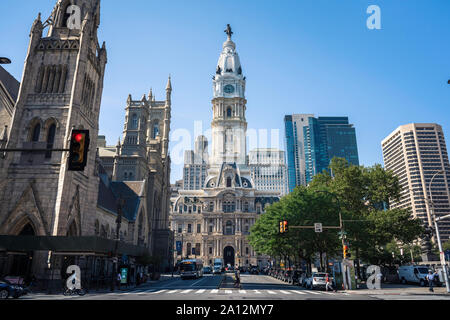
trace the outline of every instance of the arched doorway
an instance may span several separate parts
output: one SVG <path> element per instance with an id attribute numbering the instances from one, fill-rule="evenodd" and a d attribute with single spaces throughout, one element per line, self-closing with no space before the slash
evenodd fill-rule
<path id="1" fill-rule="evenodd" d="M 233 247 L 229 246 L 228 246 L 224 248 L 224 265 L 226 266 L 229 264 L 234 267 L 235 265 L 235 251 Z"/>
<path id="2" fill-rule="evenodd" d="M 22 252 L 13 254 L 8 276 L 19 277 L 29 280 L 27 279 L 31 277 L 32 268 L 33 252 Z M 28 220 L 17 235 L 20 236 L 36 236 L 35 230 L 31 223 Z"/>

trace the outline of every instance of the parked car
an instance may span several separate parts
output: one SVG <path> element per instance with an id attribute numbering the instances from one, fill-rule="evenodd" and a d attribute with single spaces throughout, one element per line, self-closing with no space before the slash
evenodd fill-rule
<path id="1" fill-rule="evenodd" d="M 329 274 L 325 273 L 314 272 L 310 277 L 306 279 L 305 284 L 306 282 L 306 288 L 311 289 L 313 290 L 317 288 L 321 289 L 325 289 L 326 285 L 326 278 L 328 275 Z"/>
<path id="2" fill-rule="evenodd" d="M 0 280 L 0 299 L 9 299 L 7 298 L 12 297 L 15 299 L 27 294 L 26 290 L 20 285 L 16 285 L 5 279 L 1 279 L 3 280 Z"/>
<path id="3" fill-rule="evenodd" d="M 254 267 L 250 270 L 250 274 L 254 275 L 258 275 L 259 273 L 259 272 L 258 268 Z"/>
<path id="4" fill-rule="evenodd" d="M 203 268 L 203 274 L 211 274 L 212 272 L 212 268 L 210 266 L 206 266 L 204 267 Z"/>
<path id="5" fill-rule="evenodd" d="M 293 270 L 289 275 L 287 279 L 287 281 L 289 284 L 296 285 L 296 284 L 300 285 L 300 281 L 301 271 L 299 270 Z"/>
<path id="6" fill-rule="evenodd" d="M 287 282 L 288 282 L 289 279 L 292 273 L 292 270 L 285 270 L 282 274 L 281 279 L 282 281 Z"/>
<path id="7" fill-rule="evenodd" d="M 430 269 L 428 267 L 424 266 L 417 266 L 410 265 L 406 266 L 400 266 L 398 270 L 398 274 L 400 281 L 402 284 L 413 283 L 418 284 L 423 287 L 423 286 L 427 285 L 428 281 L 427 280 L 427 276 Z"/>

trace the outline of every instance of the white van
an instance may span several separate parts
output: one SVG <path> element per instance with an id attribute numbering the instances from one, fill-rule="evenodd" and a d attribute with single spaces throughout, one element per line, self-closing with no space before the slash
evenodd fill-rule
<path id="1" fill-rule="evenodd" d="M 415 283 L 421 285 L 419 286 L 424 286 L 428 283 L 426 278 L 428 274 L 430 269 L 428 267 L 424 266 L 415 266 L 409 265 L 411 266 L 400 266 L 398 270 L 399 280 L 400 280 L 402 284 L 411 283 Z"/>

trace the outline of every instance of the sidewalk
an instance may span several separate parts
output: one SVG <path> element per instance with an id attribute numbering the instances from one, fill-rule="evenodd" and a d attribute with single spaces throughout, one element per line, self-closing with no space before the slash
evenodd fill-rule
<path id="1" fill-rule="evenodd" d="M 152 286 L 152 285 L 172 279 L 172 275 L 171 273 L 169 274 L 161 274 L 159 280 L 149 280 L 145 283 L 140 284 L 139 286 L 133 285 L 126 286 L 122 286 L 121 289 L 115 288 L 114 292 L 127 292 L 132 291 L 136 289 L 146 289 Z M 96 289 L 91 289 L 87 292 L 90 294 L 104 294 L 113 292 L 109 289 L 109 288 L 106 288 L 102 289 L 94 290 Z M 60 292 L 54 292 L 49 293 L 46 291 L 37 290 L 32 292 L 31 291 L 30 295 L 37 294 L 41 295 L 44 294 L 53 295 L 62 293 L 62 291 Z M 173 276 L 174 279 L 180 276 L 175 274 Z"/>
<path id="2" fill-rule="evenodd" d="M 370 290 L 365 288 L 361 289 L 342 291 L 338 292 L 345 292 L 349 294 L 356 295 L 429 295 L 450 296 L 446 291 L 446 287 L 434 287 L 434 292 L 429 291 L 428 287 L 420 287 L 416 286 L 402 285 L 382 284 L 380 290 Z"/>

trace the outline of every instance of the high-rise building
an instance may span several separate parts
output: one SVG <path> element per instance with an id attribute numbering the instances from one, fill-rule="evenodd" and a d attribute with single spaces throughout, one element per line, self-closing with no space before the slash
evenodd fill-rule
<path id="1" fill-rule="evenodd" d="M 429 189 L 432 177 L 442 169 L 442 173 L 438 174 L 432 182 L 431 189 L 432 199 L 436 216 L 450 214 L 450 166 L 443 131 L 441 125 L 430 123 L 415 123 L 400 126 L 382 141 L 382 151 L 386 170 L 390 170 L 399 178 L 402 189 L 401 198 L 399 202 L 392 201 L 390 208 L 400 208 L 404 209 L 411 208 L 413 217 L 421 219 L 426 226 L 433 226 L 433 221 L 430 209 L 430 203 L 431 199 Z M 442 239 L 450 239 L 450 220 L 443 220 L 438 223 Z"/>
<path id="2" fill-rule="evenodd" d="M 359 165 L 359 161 L 355 129 L 352 124 L 349 124 L 348 117 L 320 117 L 316 118 L 310 117 L 308 120 L 308 126 L 303 127 L 304 133 L 305 172 L 306 180 L 306 184 L 312 181 L 313 177 L 317 174 L 327 170 L 331 160 L 335 157 L 344 158 L 351 164 L 355 165 Z"/>
<path id="3" fill-rule="evenodd" d="M 208 139 L 204 136 L 198 136 L 195 142 L 195 150 L 189 150 L 185 151 L 184 167 L 183 178 L 183 184 L 184 190 L 197 190 L 202 189 L 207 175 L 209 155 L 208 154 Z"/>
<path id="4" fill-rule="evenodd" d="M 308 125 L 308 119 L 315 116 L 312 114 L 296 114 L 285 116 L 285 133 L 287 153 L 288 176 L 289 192 L 293 191 L 296 186 L 302 185 L 306 185 L 306 178 L 305 171 L 306 169 L 304 147 L 304 127 Z"/>
<path id="5" fill-rule="evenodd" d="M 349 124 L 348 117 L 321 117 L 315 118 L 313 114 L 295 114 L 285 116 L 285 133 L 287 152 L 287 156 L 289 187 L 289 192 L 299 185 L 307 185 L 313 178 L 317 174 L 328 169 L 331 159 L 335 157 L 345 158 L 350 164 L 359 165 L 359 161 L 358 154 L 355 129 L 352 124 Z"/>
<path id="6" fill-rule="evenodd" d="M 261 148 L 250 151 L 249 156 L 249 167 L 251 171 L 251 176 L 255 184 L 255 189 L 262 191 L 273 191 L 278 192 L 282 197 L 288 193 L 288 185 L 287 170 L 285 158 L 285 152 L 281 150 L 272 148 L 266 149 Z"/>

